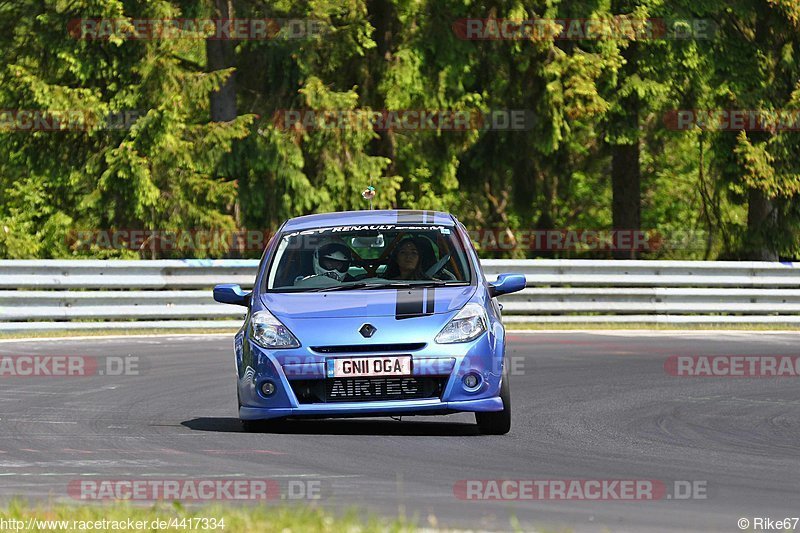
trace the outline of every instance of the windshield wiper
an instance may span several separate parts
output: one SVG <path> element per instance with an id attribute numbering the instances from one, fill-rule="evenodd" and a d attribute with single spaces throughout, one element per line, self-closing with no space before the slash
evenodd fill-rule
<path id="1" fill-rule="evenodd" d="M 436 280 L 414 283 L 397 281 L 389 282 L 382 284 L 375 284 L 367 289 L 390 288 L 423 288 L 443 286 L 447 282 Z"/>
<path id="2" fill-rule="evenodd" d="M 428 281 L 416 282 L 391 282 L 383 284 L 371 284 L 365 289 L 396 288 L 426 288 L 450 286 L 465 286 L 470 283 L 463 281 L 426 280 Z"/>
<path id="3" fill-rule="evenodd" d="M 359 289 L 366 288 L 372 285 L 382 286 L 384 284 L 379 284 L 363 282 L 349 284 L 318 288 L 312 288 L 308 291 L 319 292 L 339 291 L 346 290 L 354 290 Z"/>

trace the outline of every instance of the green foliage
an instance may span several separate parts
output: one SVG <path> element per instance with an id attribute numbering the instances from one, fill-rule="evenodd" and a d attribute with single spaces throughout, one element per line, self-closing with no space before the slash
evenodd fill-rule
<path id="1" fill-rule="evenodd" d="M 267 4 L 232 0 L 232 17 L 313 20 L 321 32 L 303 37 L 233 41 L 228 66 L 210 73 L 203 38 L 79 40 L 67 32 L 71 22 L 81 18 L 146 19 L 219 16 L 212 0 L 20 0 L 0 4 L 0 109 L 57 111 L 78 110 L 83 118 L 80 127 L 51 131 L 0 131 L 0 257 L 215 256 L 244 253 L 223 246 L 163 253 L 75 248 L 69 237 L 80 229 L 230 230 L 235 229 L 276 229 L 285 218 L 315 212 L 367 208 L 360 194 L 369 185 L 376 186 L 375 208 L 449 209 L 470 228 L 611 230 L 611 156 L 614 146 L 640 144 L 642 228 L 685 242 L 651 252 L 647 257 L 708 259 L 745 256 L 759 246 L 789 257 L 800 254 L 800 134 L 794 131 L 670 131 L 663 117 L 677 109 L 800 110 L 800 6 L 793 0 L 577 0 L 499 0 L 484 4 L 467 0 L 279 0 Z M 594 18 L 609 21 L 620 15 L 642 21 L 653 18 L 715 21 L 715 32 L 697 39 L 543 38 L 477 41 L 461 39 L 452 26 L 460 19 Z M 371 114 L 389 110 L 465 111 L 478 118 L 495 110 L 524 110 L 530 119 L 523 130 L 466 129 L 382 130 L 364 126 Z M 225 123 L 211 121 L 209 97 L 234 76 L 238 118 Z M 351 120 L 340 126 L 286 126 L 275 119 L 286 111 L 347 113 Z M 753 190 L 765 197 L 773 225 L 756 233 L 746 214 Z M 133 111 L 138 119 L 130 127 L 110 128 L 102 122 L 106 116 Z M 587 257 L 586 253 L 562 252 L 550 256 Z"/>
<path id="2" fill-rule="evenodd" d="M 210 123 L 207 110 L 209 93 L 219 87 L 230 72 L 206 73 L 193 61 L 201 55 L 203 40 L 165 39 L 147 41 L 105 40 L 81 40 L 67 35 L 69 21 L 85 17 L 119 18 L 129 16 L 154 19 L 179 16 L 180 12 L 171 2 L 159 1 L 127 8 L 123 2 L 21 2 L 7 9 L 17 10 L 22 23 L 12 27 L 4 48 L 6 63 L 0 71 L 0 109 L 71 111 L 87 118 L 78 127 L 58 131 L 12 131 L 0 133 L 0 177 L 3 192 L 0 219 L 9 230 L 0 241 L 0 254 L 9 257 L 70 256 L 67 235 L 70 228 L 234 228 L 234 219 L 226 212 L 237 196 L 234 181 L 216 175 L 221 158 L 230 151 L 233 141 L 249 135 L 252 116 L 246 114 L 227 124 Z M 139 118 L 130 127 L 116 128 L 105 119 L 111 114 L 127 114 Z"/>

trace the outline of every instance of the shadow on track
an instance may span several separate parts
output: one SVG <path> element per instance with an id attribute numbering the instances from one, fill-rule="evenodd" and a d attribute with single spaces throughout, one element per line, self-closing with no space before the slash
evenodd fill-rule
<path id="1" fill-rule="evenodd" d="M 416 421 L 410 422 L 400 422 L 393 420 L 324 419 L 326 420 L 289 420 L 273 421 L 263 425 L 260 433 L 319 435 L 353 435 L 406 436 L 475 436 L 480 435 L 477 424 Z M 181 425 L 195 431 L 244 433 L 238 418 L 207 417 L 209 418 L 197 418 L 182 422 Z"/>

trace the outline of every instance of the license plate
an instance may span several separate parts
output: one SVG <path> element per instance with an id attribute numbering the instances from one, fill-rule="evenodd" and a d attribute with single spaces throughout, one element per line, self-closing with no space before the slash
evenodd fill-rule
<path id="1" fill-rule="evenodd" d="M 406 376 L 411 375 L 411 356 L 385 356 L 379 357 L 339 358 L 327 360 L 327 374 L 328 378 L 347 377 L 390 376 Z"/>

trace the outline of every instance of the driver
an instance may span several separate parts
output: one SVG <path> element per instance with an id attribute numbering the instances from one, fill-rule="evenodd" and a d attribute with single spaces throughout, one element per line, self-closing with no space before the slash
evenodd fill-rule
<path id="1" fill-rule="evenodd" d="M 351 281 L 353 278 L 347 274 L 352 260 L 352 252 L 345 244 L 336 242 L 329 242 L 318 247 L 315 251 L 313 257 L 313 266 L 315 275 L 320 276 L 326 276 L 334 279 L 338 281 Z"/>
<path id="2" fill-rule="evenodd" d="M 349 268 L 353 259 L 352 252 L 349 247 L 340 242 L 333 241 L 321 245 L 313 251 L 313 268 L 314 274 L 307 276 L 298 276 L 293 283 L 297 284 L 309 280 L 318 280 L 322 277 L 326 277 L 341 282 L 349 282 L 358 279 L 351 276 L 348 272 Z"/>

